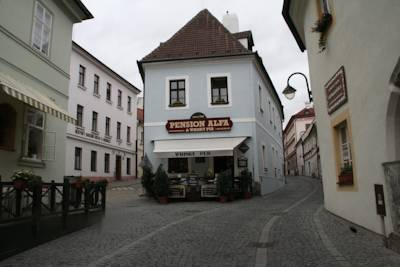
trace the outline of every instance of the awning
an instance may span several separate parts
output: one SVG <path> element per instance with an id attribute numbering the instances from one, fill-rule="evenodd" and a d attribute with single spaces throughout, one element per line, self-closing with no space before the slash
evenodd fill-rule
<path id="1" fill-rule="evenodd" d="M 15 80 L 7 75 L 0 73 L 0 90 L 4 91 L 7 94 L 31 106 L 44 112 L 52 115 L 69 123 L 75 124 L 76 120 L 68 114 L 68 112 L 63 109 L 59 107 L 49 98 L 43 95 L 30 87 Z"/>
<path id="2" fill-rule="evenodd" d="M 243 142 L 247 137 L 232 137 L 228 138 L 215 138 L 193 139 L 169 140 L 154 140 L 154 148 L 153 152 L 160 158 L 175 158 L 198 157 L 230 156 L 232 156 L 234 148 Z"/>

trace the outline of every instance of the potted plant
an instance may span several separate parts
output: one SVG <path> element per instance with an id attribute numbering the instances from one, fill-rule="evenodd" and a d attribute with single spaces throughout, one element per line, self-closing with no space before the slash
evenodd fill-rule
<path id="1" fill-rule="evenodd" d="M 353 183 L 353 171 L 352 164 L 348 163 L 345 163 L 345 164 L 342 168 L 338 178 L 339 181 L 338 182 L 339 185 L 352 185 Z"/>
<path id="2" fill-rule="evenodd" d="M 154 196 L 153 188 L 154 180 L 154 175 L 151 162 L 150 161 L 147 156 L 146 154 L 141 164 L 142 170 L 141 184 L 145 191 L 147 196 Z"/>
<path id="3" fill-rule="evenodd" d="M 153 188 L 155 196 L 156 196 L 161 204 L 167 204 L 168 202 L 169 188 L 169 179 L 167 174 L 164 170 L 162 164 L 160 164 L 155 174 Z"/>
<path id="4" fill-rule="evenodd" d="M 332 15 L 328 13 L 323 13 L 320 19 L 318 19 L 315 23 L 314 27 L 312 27 L 312 32 L 316 32 L 320 33 L 319 44 L 320 52 L 324 51 L 326 48 L 326 35 L 330 26 L 332 22 Z"/>
<path id="5" fill-rule="evenodd" d="M 243 197 L 247 199 L 252 197 L 252 192 L 251 188 L 252 184 L 252 175 L 248 170 L 247 168 L 242 171 L 241 170 L 240 179 L 241 189 L 243 196 Z"/>
<path id="6" fill-rule="evenodd" d="M 42 182 L 40 176 L 34 175 L 31 171 L 27 170 L 20 170 L 15 172 L 11 178 L 13 181 L 13 185 L 16 190 L 23 190 L 27 188 L 32 191 L 34 187 Z"/>
<path id="7" fill-rule="evenodd" d="M 217 185 L 217 189 L 220 197 L 219 196 L 219 201 L 222 203 L 226 203 L 229 198 L 232 192 L 232 185 L 233 187 L 231 171 L 230 170 L 226 170 L 218 175 Z"/>
<path id="8" fill-rule="evenodd" d="M 83 182 L 81 177 L 77 178 L 71 185 L 73 188 L 77 189 L 81 189 L 83 186 Z"/>

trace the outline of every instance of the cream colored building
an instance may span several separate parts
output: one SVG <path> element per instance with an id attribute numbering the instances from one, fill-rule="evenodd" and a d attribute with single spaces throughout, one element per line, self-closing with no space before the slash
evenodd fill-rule
<path id="1" fill-rule="evenodd" d="M 325 208 L 335 214 L 378 233 L 382 233 L 381 217 L 377 214 L 374 189 L 375 184 L 384 186 L 386 209 L 385 225 L 387 233 L 399 232 L 399 188 L 392 186 L 399 182 L 400 138 L 400 32 L 397 28 L 400 24 L 400 1 L 396 0 L 337 1 L 325 0 L 285 0 L 282 13 L 301 50 L 307 50 L 317 124 L 323 174 L 323 183 Z"/>
<path id="2" fill-rule="evenodd" d="M 302 140 L 301 144 L 302 150 L 302 154 L 304 165 L 304 175 L 317 178 L 321 178 L 321 173 L 320 158 L 318 141 L 317 128 L 316 123 L 314 120 L 302 136 Z"/>

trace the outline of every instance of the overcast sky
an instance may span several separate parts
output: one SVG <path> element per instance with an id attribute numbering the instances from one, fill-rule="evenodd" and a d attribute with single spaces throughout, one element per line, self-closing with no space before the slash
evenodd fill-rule
<path id="1" fill-rule="evenodd" d="M 82 0 L 96 18 L 75 25 L 73 39 L 100 60 L 140 89 L 143 89 L 143 84 L 137 66 L 136 61 L 142 58 L 158 46 L 160 42 L 164 42 L 183 26 L 202 9 L 206 8 L 217 18 L 221 21 L 226 11 L 237 14 L 239 21 L 239 31 L 252 30 L 255 46 L 253 50 L 257 50 L 263 59 L 264 63 L 284 106 L 286 122 L 290 116 L 304 107 L 307 97 L 305 80 L 300 76 L 294 76 L 290 81 L 292 86 L 299 89 L 294 100 L 289 101 L 280 93 L 286 86 L 287 78 L 291 73 L 300 71 L 308 75 L 307 54 L 300 51 L 281 14 L 283 0 Z"/>

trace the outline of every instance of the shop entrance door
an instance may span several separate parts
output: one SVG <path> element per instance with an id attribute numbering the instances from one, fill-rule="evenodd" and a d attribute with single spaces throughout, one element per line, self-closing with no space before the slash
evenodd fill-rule
<path id="1" fill-rule="evenodd" d="M 118 180 L 122 179 L 121 178 L 121 165 L 122 161 L 121 160 L 121 156 L 118 156 L 117 154 L 116 158 L 115 173 L 115 178 Z"/>
<path id="2" fill-rule="evenodd" d="M 214 173 L 217 174 L 226 170 L 231 170 L 232 175 L 234 175 L 234 163 L 233 156 L 226 156 L 222 157 L 214 157 Z"/>

